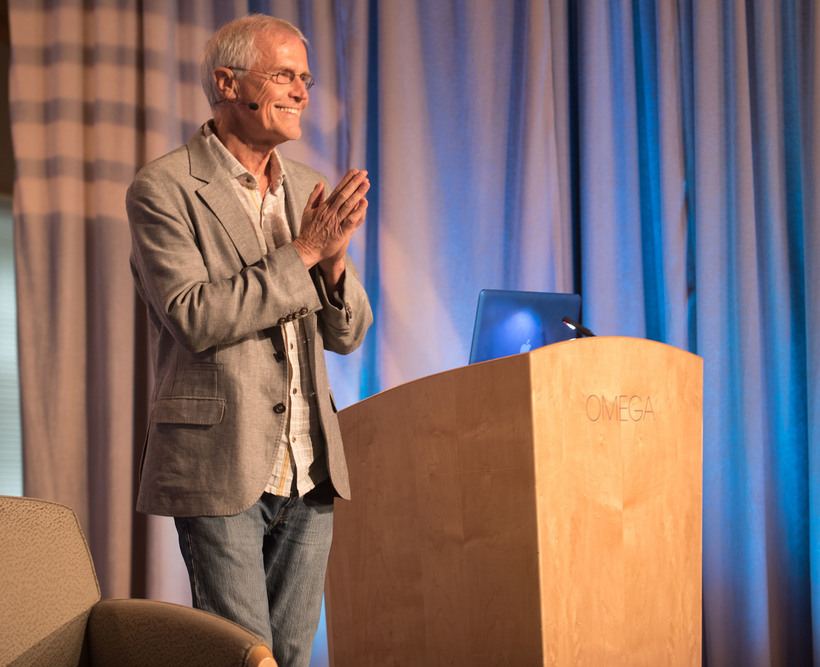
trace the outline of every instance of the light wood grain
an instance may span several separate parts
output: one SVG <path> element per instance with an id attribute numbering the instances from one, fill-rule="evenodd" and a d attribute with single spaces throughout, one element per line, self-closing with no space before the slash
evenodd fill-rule
<path id="1" fill-rule="evenodd" d="M 354 495 L 353 500 L 336 504 L 334 539 L 326 586 L 330 652 L 333 665 L 692 665 L 700 663 L 702 364 L 700 358 L 662 344 L 634 339 L 601 337 L 548 346 L 530 353 L 457 369 L 396 387 L 340 412 Z"/>

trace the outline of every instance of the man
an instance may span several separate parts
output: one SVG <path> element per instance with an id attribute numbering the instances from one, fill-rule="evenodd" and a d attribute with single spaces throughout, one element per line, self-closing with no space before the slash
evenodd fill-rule
<path id="1" fill-rule="evenodd" d="M 275 147 L 300 136 L 300 122 L 313 82 L 308 66 L 305 37 L 291 24 L 268 16 L 252 15 L 223 26 L 206 45 L 202 59 L 203 83 L 214 115 L 186 145 L 142 168 L 128 192 L 127 205 L 133 238 L 132 267 L 139 293 L 148 307 L 154 383 L 137 506 L 139 511 L 174 517 L 196 607 L 231 618 L 269 641 L 279 666 L 307 665 L 320 614 L 323 585 L 331 535 L 333 496 L 349 497 L 349 485 L 339 429 L 324 360 L 324 348 L 344 355 L 358 348 L 373 317 L 356 270 L 346 252 L 352 235 L 364 220 L 369 186 L 366 171 L 350 170 L 331 192 L 328 181 L 310 168 L 282 157 Z"/>

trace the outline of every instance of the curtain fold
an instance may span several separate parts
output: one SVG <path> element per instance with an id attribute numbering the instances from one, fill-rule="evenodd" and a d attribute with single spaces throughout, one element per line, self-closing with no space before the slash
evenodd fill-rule
<path id="1" fill-rule="evenodd" d="M 19 349 L 24 456 L 24 492 L 29 495 L 62 499 L 76 509 L 87 532 L 104 588 L 113 594 L 128 594 L 133 464 L 133 403 L 134 293 L 127 270 L 130 239 L 122 211 L 123 190 L 133 175 L 134 153 L 133 129 L 138 109 L 122 109 L 119 97 L 134 79 L 126 62 L 137 53 L 120 42 L 135 18 L 85 13 L 66 3 L 50 7 L 11 2 L 12 61 L 10 92 L 16 174 L 14 197 Z"/>
<path id="2" fill-rule="evenodd" d="M 786 183 L 803 144 L 799 126 L 786 121 L 784 108 L 805 108 L 807 91 L 787 84 L 798 63 L 789 56 L 789 31 L 796 29 L 799 11 L 788 12 L 789 3 L 728 3 L 716 9 L 692 3 L 695 26 L 694 64 L 695 96 L 695 210 L 698 352 L 703 356 L 708 400 L 704 407 L 704 548 L 707 640 L 716 665 L 735 660 L 750 664 L 803 664 L 810 658 L 811 616 L 808 569 L 808 458 L 811 442 L 808 437 L 805 398 L 807 390 L 806 322 L 819 314 L 816 303 L 804 310 L 804 258 L 818 251 L 805 242 L 803 214 L 794 207 L 812 188 L 808 182 L 790 193 Z M 720 631 L 730 631 L 738 640 L 721 641 Z M 804 222 L 816 226 L 817 217 Z"/>
<path id="3" fill-rule="evenodd" d="M 819 12 L 810 0 L 537 1 L 217 0 L 10 0 L 12 63 L 9 86 L 16 172 L 15 215 L 19 340 L 26 493 L 65 502 L 77 509 L 90 540 L 105 596 L 139 595 L 184 601 L 188 588 L 171 524 L 133 515 L 133 498 L 150 384 L 145 356 L 145 318 L 129 276 L 130 239 L 123 201 L 137 167 L 184 142 L 210 114 L 199 84 L 197 60 L 203 43 L 219 24 L 250 11 L 266 11 L 299 24 L 309 39 L 311 68 L 317 79 L 299 141 L 282 149 L 337 180 L 350 166 L 369 169 L 372 185 L 367 221 L 350 248 L 374 304 L 376 321 L 363 348 L 347 358 L 328 358 L 332 384 L 341 407 L 396 384 L 467 363 L 477 292 L 483 288 L 582 292 L 585 324 L 600 334 L 646 337 L 693 351 L 704 358 L 704 661 L 710 665 L 810 664 L 820 650 L 818 542 L 820 322 L 817 111 L 820 100 Z"/>
<path id="4" fill-rule="evenodd" d="M 809 555 L 812 645 L 814 656 L 820 656 L 820 612 L 815 613 L 814 600 L 820 600 L 820 506 L 820 448 L 820 386 L 817 380 L 820 376 L 820 334 L 818 330 L 818 304 L 820 300 L 820 262 L 815 261 L 820 254 L 820 170 L 815 164 L 814 156 L 820 155 L 820 133 L 817 129 L 816 115 L 820 112 L 820 67 L 816 66 L 818 51 L 814 37 L 820 35 L 820 13 L 813 6 L 810 11 L 804 11 L 796 22 L 799 39 L 797 50 L 799 78 L 798 82 L 802 91 L 800 122 L 803 149 L 799 166 L 803 176 L 804 192 L 800 200 L 800 209 L 804 222 L 805 243 L 804 247 L 806 291 L 804 304 L 795 306 L 806 313 L 806 358 L 807 384 L 805 400 L 808 426 L 807 450 L 808 454 L 808 506 L 800 512 L 808 516 L 808 535 L 802 537 L 801 542 L 808 545 Z"/>

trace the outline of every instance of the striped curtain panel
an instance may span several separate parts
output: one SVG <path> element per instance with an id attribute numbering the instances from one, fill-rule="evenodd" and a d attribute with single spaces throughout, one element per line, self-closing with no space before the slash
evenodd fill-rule
<path id="1" fill-rule="evenodd" d="M 366 43 L 336 50 L 337 30 L 351 30 L 355 21 L 366 21 L 366 2 L 351 3 L 345 8 L 288 0 L 257 1 L 193 0 L 9 0 L 12 61 L 10 72 L 11 117 L 16 169 L 14 210 L 25 495 L 62 501 L 77 511 L 89 540 L 104 597 L 143 596 L 182 602 L 189 600 L 188 584 L 172 521 L 133 513 L 149 390 L 145 309 L 134 289 L 129 265 L 130 235 L 124 204 L 125 192 L 139 166 L 185 143 L 211 114 L 200 84 L 199 57 L 205 42 L 219 25 L 251 12 L 269 13 L 296 23 L 319 48 L 311 49 L 311 69 L 323 85 L 311 91 L 311 109 L 302 140 L 282 151 L 338 179 L 353 162 L 364 164 L 363 141 L 339 120 L 352 114 L 364 126 L 365 101 L 346 109 L 349 91 L 364 88 L 364 79 L 339 83 L 341 63 L 363 61 Z M 328 360 L 341 406 L 360 399 L 361 354 L 353 359 Z M 363 248 L 351 248 L 358 265 L 365 266 Z"/>
<path id="2" fill-rule="evenodd" d="M 149 379 L 145 376 L 145 309 L 136 297 L 129 267 L 130 235 L 124 205 L 125 192 L 139 166 L 182 143 L 209 113 L 199 85 L 197 53 L 218 22 L 232 17 L 215 11 L 229 3 L 119 2 L 84 2 L 80 0 L 11 0 L 12 65 L 10 75 L 11 116 L 16 165 L 14 209 L 25 494 L 64 502 L 76 510 L 89 539 L 104 596 L 126 597 L 132 594 L 132 562 L 145 573 L 146 554 L 140 552 L 152 527 L 132 511 Z M 145 591 L 145 582 L 133 582 L 135 592 Z"/>

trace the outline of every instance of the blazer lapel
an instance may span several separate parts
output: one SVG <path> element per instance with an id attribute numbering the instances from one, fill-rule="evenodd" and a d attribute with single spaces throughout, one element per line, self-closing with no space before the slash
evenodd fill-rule
<path id="1" fill-rule="evenodd" d="M 247 215 L 237 197 L 232 185 L 222 172 L 207 145 L 201 129 L 188 143 L 191 175 L 205 183 L 196 192 L 218 219 L 235 246 L 245 265 L 253 264 L 261 259 L 262 253 L 257 236 Z"/>
<path id="2" fill-rule="evenodd" d="M 287 219 L 290 227 L 292 238 L 296 238 L 300 230 L 302 210 L 297 213 L 295 205 L 295 194 L 292 179 L 288 177 L 287 171 L 283 164 L 283 170 L 285 173 L 285 178 L 283 182 L 283 186 L 285 191 L 285 202 Z"/>
<path id="3" fill-rule="evenodd" d="M 283 185 L 286 197 L 286 210 L 293 238 L 297 236 L 300 230 L 302 214 L 315 183 L 306 181 L 293 171 L 295 163 L 283 157 L 278 150 L 276 152 L 285 175 Z M 325 191 L 325 198 L 329 195 L 329 191 Z"/>

